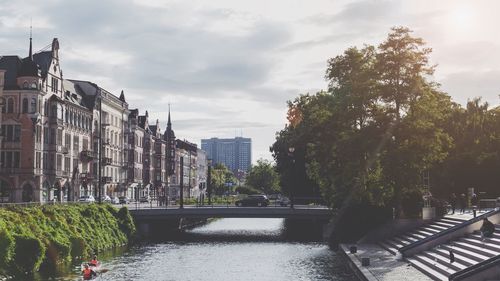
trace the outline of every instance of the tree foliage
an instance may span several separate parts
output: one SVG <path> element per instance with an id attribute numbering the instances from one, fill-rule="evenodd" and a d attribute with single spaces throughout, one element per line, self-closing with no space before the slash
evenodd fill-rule
<path id="1" fill-rule="evenodd" d="M 257 164 L 252 166 L 246 177 L 246 184 L 266 194 L 270 194 L 275 193 L 279 190 L 279 177 L 275 169 L 274 165 L 270 162 L 263 159 L 257 160 Z"/>
<path id="2" fill-rule="evenodd" d="M 329 59 L 325 77 L 328 82 L 328 89 L 314 94 L 303 94 L 288 103 L 288 125 L 276 135 L 276 140 L 271 148 L 281 180 L 283 191 L 313 194 L 319 188 L 323 197 L 335 208 L 362 202 L 374 205 L 395 207 L 400 215 L 403 209 L 402 202 L 415 202 L 424 186 L 423 174 L 430 173 L 433 192 L 444 194 L 453 190 L 462 193 L 466 187 L 481 185 L 491 190 L 499 178 L 494 171 L 500 169 L 498 148 L 500 144 L 500 109 L 489 110 L 487 105 L 479 99 L 470 100 L 465 109 L 453 102 L 450 97 L 439 89 L 439 85 L 430 79 L 436 67 L 429 64 L 430 48 L 426 47 L 423 39 L 413 36 L 412 31 L 404 27 L 391 28 L 388 38 L 378 46 L 351 47 L 336 57 Z M 296 148 L 292 154 L 289 150 L 290 146 Z M 464 183 L 465 176 L 471 178 Z M 417 210 L 413 207 L 406 210 Z"/>
<path id="3" fill-rule="evenodd" d="M 237 180 L 232 171 L 228 169 L 225 165 L 221 163 L 217 163 L 211 170 L 211 185 L 217 195 L 222 195 L 226 193 L 231 188 L 226 184 L 230 184 L 232 186 L 236 184 Z"/>

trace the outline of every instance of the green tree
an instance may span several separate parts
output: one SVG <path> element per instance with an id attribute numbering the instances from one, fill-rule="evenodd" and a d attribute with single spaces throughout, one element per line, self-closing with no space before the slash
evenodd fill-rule
<path id="1" fill-rule="evenodd" d="M 269 161 L 262 159 L 258 159 L 256 165 L 252 165 L 252 166 L 246 177 L 246 184 L 266 194 L 276 193 L 280 189 L 279 182 L 279 177 L 277 173 L 273 164 Z"/>
<path id="2" fill-rule="evenodd" d="M 222 195 L 228 191 L 229 191 L 229 187 L 226 186 L 228 183 L 232 185 L 236 184 L 237 180 L 232 171 L 229 170 L 225 165 L 221 163 L 217 163 L 211 170 L 211 185 L 217 195 Z"/>

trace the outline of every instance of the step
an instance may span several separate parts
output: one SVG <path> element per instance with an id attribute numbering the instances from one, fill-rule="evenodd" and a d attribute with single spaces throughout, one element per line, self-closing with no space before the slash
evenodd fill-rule
<path id="1" fill-rule="evenodd" d="M 469 258 L 456 251 L 453 251 L 455 257 L 455 261 L 456 261 L 467 266 L 471 266 L 478 263 L 478 261 Z M 436 248 L 432 250 L 442 256 L 449 259 L 449 250 L 441 248 Z"/>
<path id="2" fill-rule="evenodd" d="M 489 258 L 498 255 L 498 253 L 494 251 L 487 249 L 483 247 L 472 245 L 466 242 L 464 242 L 459 240 L 457 241 L 452 242 L 453 246 L 458 247 L 469 250 L 487 257 Z"/>
<path id="3" fill-rule="evenodd" d="M 473 245 L 493 251 L 497 253 L 496 255 L 500 255 L 500 244 L 490 241 L 487 239 L 486 238 L 483 242 L 479 237 L 479 239 L 474 237 L 464 237 L 459 240 L 470 244 Z"/>
<path id="4" fill-rule="evenodd" d="M 420 234 L 412 232 L 411 233 L 407 233 L 407 236 L 413 237 L 417 239 L 417 240 L 421 240 L 426 238 L 427 237 Z"/>
<path id="5" fill-rule="evenodd" d="M 430 267 L 423 263 L 413 258 L 408 258 L 407 260 L 416 268 L 423 273 L 432 279 L 438 281 L 448 281 L 448 277 L 444 275 Z"/>
<path id="6" fill-rule="evenodd" d="M 498 245 L 500 245 L 500 238 L 496 238 L 494 237 L 492 238 L 486 238 L 487 243 L 488 242 L 495 243 Z M 472 234 L 467 237 L 469 237 L 481 240 L 482 239 L 480 234 Z"/>
<path id="7" fill-rule="evenodd" d="M 400 242 L 401 241 L 396 240 L 393 238 L 394 239 L 389 239 L 385 241 L 388 245 L 389 244 L 398 249 L 404 247 L 405 245 Z"/>
<path id="8" fill-rule="evenodd" d="M 468 221 L 470 219 L 465 219 L 453 217 L 446 216 L 441 219 L 445 219 L 455 221 L 461 223 Z"/>
<path id="9" fill-rule="evenodd" d="M 449 256 L 445 257 L 440 254 L 436 252 L 430 251 L 426 251 L 420 254 L 426 256 L 432 260 L 436 260 L 440 263 L 444 265 L 446 265 L 453 269 L 453 270 L 458 271 L 462 270 L 468 267 L 467 265 L 463 264 L 459 261 L 455 260 L 453 263 L 450 263 Z"/>
<path id="10" fill-rule="evenodd" d="M 427 226 L 427 227 L 435 229 L 441 231 L 448 229 L 448 227 L 446 227 L 436 224 L 431 224 Z"/>
<path id="11" fill-rule="evenodd" d="M 409 244 L 411 244 L 419 240 L 417 239 L 412 237 L 401 235 L 402 236 L 397 236 L 398 239 L 406 241 Z"/>
<path id="12" fill-rule="evenodd" d="M 439 222 L 446 223 L 454 225 L 457 225 L 462 223 L 465 221 L 458 221 L 453 219 L 444 218 L 440 220 L 439 221 Z"/>
<path id="13" fill-rule="evenodd" d="M 440 232 L 442 231 L 440 229 L 436 229 L 430 226 L 425 226 L 427 227 L 422 228 L 423 231 L 431 233 L 433 235 Z"/>
<path id="14" fill-rule="evenodd" d="M 451 228 L 451 227 L 455 226 L 455 224 L 451 224 L 446 222 L 436 222 L 433 224 L 444 227 L 447 229 Z"/>
<path id="15" fill-rule="evenodd" d="M 394 255 L 397 255 L 398 251 L 398 249 L 393 246 L 389 244 L 384 242 L 380 242 L 379 244 L 380 246 L 388 251 Z"/>
<path id="16" fill-rule="evenodd" d="M 480 262 L 489 258 L 488 256 L 481 255 L 463 248 L 449 245 L 449 244 L 439 246 L 443 249 L 447 250 L 451 250 L 455 253 L 468 258 L 468 259 L 476 261 L 475 263 L 476 263 Z"/>
<path id="17" fill-rule="evenodd" d="M 421 235 L 422 235 L 426 237 L 432 236 L 435 233 L 427 231 L 420 229 L 422 230 L 418 230 L 414 232 Z"/>
<path id="18" fill-rule="evenodd" d="M 427 256 L 420 254 L 415 255 L 411 258 L 414 258 L 425 264 L 429 267 L 433 268 L 434 270 L 439 272 L 443 275 L 448 276 L 458 271 L 456 270 L 451 267 L 450 268 L 449 262 L 442 264 L 439 260 L 431 258 Z"/>

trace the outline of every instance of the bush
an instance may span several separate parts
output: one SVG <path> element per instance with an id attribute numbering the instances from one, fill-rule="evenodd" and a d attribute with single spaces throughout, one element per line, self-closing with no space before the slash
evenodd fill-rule
<path id="1" fill-rule="evenodd" d="M 38 270 L 45 256 L 46 248 L 39 239 L 32 237 L 21 235 L 14 235 L 15 244 L 15 248 L 13 261 L 15 270 L 21 273 L 31 273 Z"/>
<path id="2" fill-rule="evenodd" d="M 15 243 L 14 239 L 10 234 L 10 233 L 3 229 L 0 229 L 0 268 L 5 268 L 9 263 L 12 258 L 14 251 L 15 247 Z"/>
<path id="3" fill-rule="evenodd" d="M 259 194 L 262 192 L 254 188 L 247 186 L 239 186 L 235 189 L 237 193 L 244 194 L 249 194 L 247 195 Z"/>
<path id="4" fill-rule="evenodd" d="M 136 231 L 132 217 L 126 208 L 118 210 L 109 205 L 90 204 L 86 205 L 56 206 L 58 205 L 44 206 L 0 208 L 0 272 L 13 271 L 12 273 L 21 272 L 31 273 L 37 270 L 41 264 L 48 265 L 55 265 L 59 263 L 69 262 L 75 257 L 87 257 L 97 252 L 126 244 Z"/>
<path id="5" fill-rule="evenodd" d="M 136 232 L 136 228 L 132 217 L 130 213 L 126 207 L 122 207 L 116 214 L 116 216 L 118 219 L 120 223 L 120 227 L 122 231 L 126 234 L 129 239 L 133 237 L 134 236 Z"/>

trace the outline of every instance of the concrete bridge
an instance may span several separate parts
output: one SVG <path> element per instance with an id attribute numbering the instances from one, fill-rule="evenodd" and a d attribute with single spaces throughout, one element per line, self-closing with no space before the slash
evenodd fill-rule
<path id="1" fill-rule="evenodd" d="M 316 206 L 313 207 L 296 205 L 296 208 L 282 207 L 234 207 L 230 206 L 212 207 L 211 206 L 205 207 L 164 208 L 136 209 L 131 208 L 130 211 L 132 215 L 137 222 L 148 222 L 165 220 L 186 219 L 228 218 L 280 218 L 291 219 L 328 221 L 331 217 L 331 210 L 326 207 Z"/>

